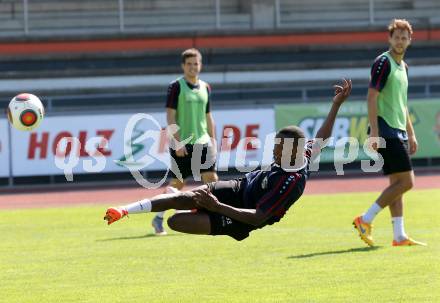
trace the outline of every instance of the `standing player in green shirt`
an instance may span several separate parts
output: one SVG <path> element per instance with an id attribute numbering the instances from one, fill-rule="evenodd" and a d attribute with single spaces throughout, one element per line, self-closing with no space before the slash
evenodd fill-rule
<path id="1" fill-rule="evenodd" d="M 376 58 L 371 70 L 371 76 L 368 94 L 368 114 L 370 126 L 370 138 L 381 137 L 385 139 L 386 147 L 379 147 L 373 143 L 373 147 L 384 158 L 383 173 L 389 177 L 389 184 L 377 199 L 364 214 L 355 218 L 353 223 L 363 241 L 370 246 L 374 245 L 372 234 L 372 222 L 376 215 L 384 208 L 388 206 L 391 214 L 394 236 L 392 246 L 427 245 L 412 239 L 405 233 L 403 219 L 403 194 L 412 188 L 414 183 L 414 174 L 409 156 L 416 153 L 418 145 L 415 133 L 409 115 L 407 104 L 408 78 L 408 67 L 403 60 L 405 52 L 411 41 L 412 28 L 408 21 L 400 19 L 395 19 L 388 25 L 390 49 Z"/>
<path id="2" fill-rule="evenodd" d="M 166 108 L 168 126 L 173 125 L 177 125 L 179 130 L 173 133 L 170 144 L 171 166 L 170 174 L 172 178 L 167 191 L 172 192 L 183 188 L 185 179 L 200 173 L 201 179 L 205 183 L 218 181 L 215 164 L 216 160 L 216 145 L 214 120 L 210 110 L 210 99 L 211 89 L 209 84 L 198 78 L 202 67 L 202 57 L 200 52 L 196 49 L 192 48 L 184 51 L 181 56 L 182 62 L 182 67 L 184 75 L 171 83 L 168 88 Z M 160 212 L 153 219 L 152 224 L 157 235 L 165 235 L 166 232 L 163 227 L 163 218 L 164 212 Z M 185 142 L 185 144 L 179 144 L 176 142 Z M 176 176 L 175 172 L 179 172 Z"/>

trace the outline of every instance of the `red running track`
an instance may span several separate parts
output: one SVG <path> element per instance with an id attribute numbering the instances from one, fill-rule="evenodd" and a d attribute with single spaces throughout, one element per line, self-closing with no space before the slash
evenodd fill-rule
<path id="1" fill-rule="evenodd" d="M 35 192 L 33 193 L 6 193 L 0 194 L 0 209 L 30 208 L 53 207 L 94 204 L 108 205 L 108 206 L 124 204 L 159 194 L 163 192 L 162 188 L 154 190 L 135 187 L 116 189 L 113 185 L 112 188 L 96 189 L 86 189 L 82 190 L 74 189 L 68 189 L 61 191 Z M 330 194 L 352 192 L 380 192 L 389 183 L 385 177 L 351 178 L 342 177 L 344 178 L 320 179 L 311 179 L 307 184 L 305 194 Z M 424 175 L 416 177 L 415 189 L 429 189 L 440 188 L 440 175 Z"/>

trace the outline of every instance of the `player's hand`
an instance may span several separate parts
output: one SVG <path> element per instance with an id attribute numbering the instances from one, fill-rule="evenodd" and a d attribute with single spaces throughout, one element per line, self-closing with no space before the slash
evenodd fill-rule
<path id="1" fill-rule="evenodd" d="M 418 143 L 416 138 L 415 135 L 411 135 L 413 136 L 409 136 L 408 140 L 409 146 L 409 151 L 410 155 L 412 155 L 416 153 L 418 148 Z"/>
<path id="2" fill-rule="evenodd" d="M 371 146 L 374 151 L 377 151 L 379 147 L 378 138 L 379 137 L 378 130 L 371 130 L 370 133 L 369 138 L 370 136 L 370 140 L 374 140 L 373 141 Z"/>
<path id="3" fill-rule="evenodd" d="M 217 211 L 220 205 L 220 203 L 216 197 L 209 191 L 204 189 L 201 189 L 194 191 L 194 199 L 199 207 L 206 209 L 210 211 Z"/>
<path id="4" fill-rule="evenodd" d="M 184 156 L 188 155 L 188 152 L 185 146 L 182 146 L 182 147 L 176 150 L 176 156 L 179 157 L 184 157 Z"/>
<path id="5" fill-rule="evenodd" d="M 352 83 L 351 79 L 348 79 L 348 80 L 344 78 L 341 84 L 342 85 L 334 85 L 335 95 L 333 99 L 333 103 L 340 105 L 350 96 L 352 88 Z"/>

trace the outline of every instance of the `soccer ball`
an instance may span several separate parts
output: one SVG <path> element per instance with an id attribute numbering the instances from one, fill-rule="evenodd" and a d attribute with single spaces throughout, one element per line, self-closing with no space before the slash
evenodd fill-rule
<path id="1" fill-rule="evenodd" d="M 22 93 L 12 98 L 7 108 L 7 114 L 9 122 L 17 129 L 23 131 L 31 131 L 36 128 L 40 124 L 43 119 L 44 115 L 44 108 L 42 103 L 38 97 L 34 95 L 27 93 Z"/>

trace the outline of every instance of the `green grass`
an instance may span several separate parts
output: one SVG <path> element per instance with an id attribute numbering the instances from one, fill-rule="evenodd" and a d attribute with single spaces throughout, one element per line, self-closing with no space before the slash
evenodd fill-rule
<path id="1" fill-rule="evenodd" d="M 406 197 L 406 229 L 414 238 L 428 242 L 429 247 L 391 247 L 392 233 L 388 210 L 382 212 L 376 220 L 374 236 L 378 246 L 369 250 L 358 238 L 351 225 L 352 218 L 367 208 L 377 195 L 377 193 L 304 196 L 288 213 L 280 223 L 253 232 L 247 240 L 239 243 L 228 237 L 195 236 L 172 233 L 166 237 L 154 237 L 149 234 L 151 215 L 134 215 L 107 228 L 102 218 L 105 207 L 87 206 L 80 207 L 14 210 L 0 211 L 0 302 L 247 302 L 440 302 L 440 211 L 440 190 L 411 191 Z"/>

